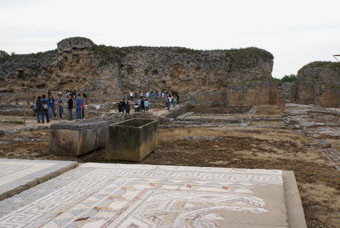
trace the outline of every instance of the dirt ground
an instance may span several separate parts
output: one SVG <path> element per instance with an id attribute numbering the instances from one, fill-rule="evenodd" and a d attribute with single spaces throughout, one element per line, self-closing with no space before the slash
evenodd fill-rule
<path id="1" fill-rule="evenodd" d="M 159 137 L 159 144 L 157 150 L 150 154 L 140 163 L 145 164 L 172 165 L 241 168 L 268 169 L 290 170 L 294 171 L 301 197 L 308 227 L 312 228 L 340 228 L 340 171 L 336 170 L 333 163 L 326 159 L 320 151 L 325 145 L 317 143 L 321 140 L 329 142 L 326 146 L 339 147 L 340 137 L 313 136 L 302 134 L 301 131 L 288 128 L 281 122 L 267 122 L 263 121 L 246 127 L 206 127 L 184 128 L 160 128 L 158 133 Z M 42 159 L 75 160 L 79 162 L 108 162 L 105 158 L 105 150 L 101 150 L 79 157 L 56 156 L 48 154 L 49 140 L 49 129 L 37 129 L 16 132 L 0 136 L 0 158 L 32 159 Z M 7 122 L 6 128 L 10 128 L 9 124 L 16 124 Z M 0 130 L 5 125 L 2 121 Z"/>

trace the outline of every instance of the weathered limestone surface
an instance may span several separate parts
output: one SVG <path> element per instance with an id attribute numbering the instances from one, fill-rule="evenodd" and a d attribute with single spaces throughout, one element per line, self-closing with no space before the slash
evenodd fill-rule
<path id="1" fill-rule="evenodd" d="M 78 121 L 70 123 L 64 122 L 57 123 L 50 126 L 50 130 L 51 132 L 50 137 L 49 152 L 53 154 L 60 155 L 69 155 L 76 156 L 87 153 L 93 151 L 97 149 L 104 148 L 106 145 L 108 134 L 108 128 L 111 121 L 106 121 L 86 120 L 84 121 Z"/>
<path id="2" fill-rule="evenodd" d="M 19 193 L 36 185 L 63 173 L 75 167 L 77 164 L 76 162 L 66 161 L 57 161 L 43 160 L 45 161 L 14 159 L 0 159 L 0 200 L 5 199 Z"/>
<path id="3" fill-rule="evenodd" d="M 177 91 L 181 96 L 182 101 L 194 98 L 198 91 L 210 91 L 210 93 L 225 94 L 227 86 L 240 85 L 246 82 L 250 82 L 260 87 L 265 83 L 270 83 L 273 64 L 273 57 L 269 52 L 256 48 L 252 48 L 225 50 L 203 51 L 176 47 L 129 47 L 119 48 L 101 45 L 96 45 L 89 39 L 77 37 L 63 40 L 58 43 L 58 49 L 36 54 L 8 56 L 0 59 L 0 91 L 6 92 L 11 91 L 18 93 L 30 89 L 46 89 L 54 91 L 70 89 L 81 90 L 85 88 L 89 91 L 89 98 L 103 102 L 115 97 L 125 95 L 132 89 L 136 91 L 157 91 Z M 225 104 L 225 98 L 216 100 Z M 261 99 L 267 101 L 268 97 Z M 252 90 L 247 94 L 253 94 Z M 269 96 L 268 92 L 265 96 Z"/>
<path id="4" fill-rule="evenodd" d="M 6 52 L 2 50 L 0 50 L 0 58 L 1 58 L 9 56 L 10 55 Z"/>
<path id="5" fill-rule="evenodd" d="M 62 53 L 65 52 L 69 51 L 70 52 L 74 49 L 91 49 L 94 45 L 94 44 L 91 40 L 83 38 L 77 37 L 74 38 L 64 39 L 57 44 L 58 48 L 58 52 Z"/>
<path id="6" fill-rule="evenodd" d="M 106 164 L 86 163 L 77 168 L 13 197 L 0 201 L 0 227 L 44 227 L 48 228 L 75 227 L 172 227 L 180 228 L 189 227 L 201 228 L 206 227 L 214 228 L 221 227 L 241 227 L 245 228 L 266 227 L 306 228 L 302 207 L 293 174 L 288 174 L 279 170 L 262 170 L 168 166 L 115 164 Z"/>
<path id="7" fill-rule="evenodd" d="M 158 140 L 157 136 L 158 122 L 157 120 L 137 119 L 131 119 L 126 121 L 110 125 L 109 130 L 109 136 L 107 148 L 108 157 L 115 160 L 141 161 L 143 158 L 156 149 Z"/>
<path id="8" fill-rule="evenodd" d="M 303 104 L 314 104 L 319 105 L 325 107 L 340 107 L 340 63 L 330 62 L 314 62 L 305 66 L 298 71 L 298 75 L 297 88 L 298 91 L 297 98 L 298 103 Z"/>

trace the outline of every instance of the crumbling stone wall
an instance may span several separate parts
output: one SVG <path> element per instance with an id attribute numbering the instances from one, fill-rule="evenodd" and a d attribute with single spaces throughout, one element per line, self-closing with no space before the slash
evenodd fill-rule
<path id="1" fill-rule="evenodd" d="M 298 103 L 305 104 L 314 104 L 319 105 L 323 107 L 340 107 L 340 63 L 330 62 L 313 62 L 301 68 L 298 72 L 297 89 L 298 90 L 297 99 Z"/>
<path id="2" fill-rule="evenodd" d="M 96 45 L 89 39 L 77 37 L 60 41 L 56 50 L 35 54 L 6 56 L 0 59 L 0 92 L 13 91 L 11 92 L 27 91 L 27 89 L 44 89 L 56 91 L 64 91 L 68 89 L 88 89 L 90 100 L 104 102 L 113 98 L 120 99 L 128 93 L 131 89 L 135 91 L 174 91 L 179 93 L 183 102 L 187 99 L 200 103 L 208 102 L 203 96 L 212 94 L 213 102 L 237 105 L 248 105 L 254 102 L 264 103 L 269 102 L 271 74 L 273 65 L 273 57 L 269 52 L 256 48 L 251 48 L 227 50 L 201 51 L 175 47 L 129 47 L 121 48 Z M 228 89 L 239 93 L 240 95 L 233 95 L 225 96 Z M 232 89 L 247 82 L 247 86 L 241 89 Z M 246 99 L 238 101 L 237 97 L 241 96 L 244 92 Z M 252 98 L 253 94 L 258 94 L 259 100 Z M 225 97 L 230 97 L 230 101 Z"/>
<path id="3" fill-rule="evenodd" d="M 297 101 L 297 95 L 298 97 L 297 90 L 297 86 L 295 82 L 284 82 L 282 85 L 282 97 L 285 102 L 294 103 L 298 102 Z"/>
<path id="4" fill-rule="evenodd" d="M 271 83 L 271 81 L 267 81 L 262 81 L 245 82 L 238 84 L 232 84 L 227 87 L 227 91 L 226 98 L 228 106 L 246 106 L 266 104 L 276 104 L 277 100 L 276 86 Z"/>

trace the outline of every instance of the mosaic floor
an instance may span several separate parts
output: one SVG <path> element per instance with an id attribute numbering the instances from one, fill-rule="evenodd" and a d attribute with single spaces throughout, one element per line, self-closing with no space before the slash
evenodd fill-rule
<path id="1" fill-rule="evenodd" d="M 75 167 L 76 163 L 67 161 L 47 161 L 49 160 L 41 161 L 28 160 L 8 159 L 0 159 L 0 200 L 26 189 L 35 185 L 42 181 L 44 178 L 48 179 L 53 177 L 59 172 L 65 171 L 74 167 Z"/>
<path id="2" fill-rule="evenodd" d="M 251 228 L 268 227 L 288 227 L 285 204 L 282 171 L 277 170 L 257 170 L 191 167 L 165 166 L 106 164 L 88 163 L 80 166 L 46 182 L 5 200 L 0 201 L 0 227 L 44 227 L 49 228 L 70 227 L 124 227 L 133 228 L 156 227 L 176 228 L 183 227 L 203 228 L 226 227 L 247 227 Z"/>

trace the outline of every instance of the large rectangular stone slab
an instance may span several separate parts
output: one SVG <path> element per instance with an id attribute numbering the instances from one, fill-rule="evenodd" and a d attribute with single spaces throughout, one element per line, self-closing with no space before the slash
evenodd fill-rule
<path id="1" fill-rule="evenodd" d="M 150 153 L 156 149 L 158 140 L 157 134 L 158 124 L 158 120 L 138 119 L 130 119 L 122 122 L 110 125 L 109 130 L 109 134 L 107 148 L 107 153 L 110 159 L 117 160 L 140 161 L 146 156 Z"/>
<path id="2" fill-rule="evenodd" d="M 0 201 L 8 197 L 12 196 L 40 183 L 56 176 L 73 168 L 77 166 L 76 162 L 65 161 L 35 160 L 4 159 L 0 159 Z"/>
<path id="3" fill-rule="evenodd" d="M 110 121 L 96 120 L 82 120 L 84 121 L 66 122 L 62 122 L 50 125 L 51 132 L 50 137 L 49 152 L 56 155 L 69 155 L 76 156 L 84 154 L 105 147 L 107 142 L 108 132 L 108 128 L 111 122 Z"/>
<path id="4" fill-rule="evenodd" d="M 44 227 L 48 228 L 71 227 L 174 227 L 244 227 L 277 227 L 304 228 L 302 223 L 298 226 L 290 225 L 285 200 L 285 186 L 282 170 L 260 170 L 190 167 L 143 165 L 107 164 L 86 163 L 51 180 L 15 196 L 0 202 L 0 227 Z M 303 217 L 298 219 L 305 221 Z"/>

